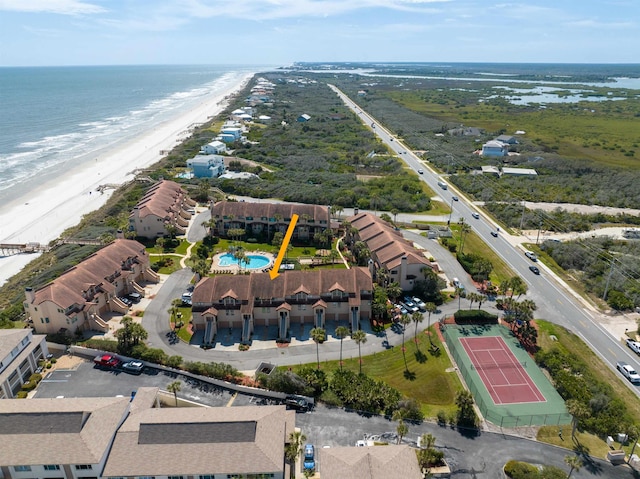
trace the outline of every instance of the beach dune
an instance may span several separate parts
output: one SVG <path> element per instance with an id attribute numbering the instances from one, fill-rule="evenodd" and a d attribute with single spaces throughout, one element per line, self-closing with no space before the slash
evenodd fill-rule
<path id="1" fill-rule="evenodd" d="M 111 195 L 113 189 L 97 190 L 102 185 L 120 185 L 134 178 L 137 169 L 148 167 L 163 158 L 161 152 L 170 150 L 184 139 L 185 131 L 195 124 L 202 123 L 221 112 L 227 105 L 229 96 L 241 90 L 254 74 L 242 71 L 234 80 L 214 91 L 197 106 L 172 119 L 164 121 L 134 139 L 105 151 L 99 157 L 71 168 L 59 176 L 49 180 L 35 190 L 4 205 L 0 214 L 0 243 L 35 243 L 46 244 L 58 237 L 66 229 L 77 224 L 83 216 L 101 207 Z M 0 286 L 32 259 L 35 255 L 14 255 L 0 258 Z"/>

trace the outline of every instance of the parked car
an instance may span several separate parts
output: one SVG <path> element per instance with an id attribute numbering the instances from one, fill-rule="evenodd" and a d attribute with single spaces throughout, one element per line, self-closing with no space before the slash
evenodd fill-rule
<path id="1" fill-rule="evenodd" d="M 395 304 L 394 307 L 399 310 L 401 314 L 408 314 L 409 312 L 406 308 L 402 303 L 398 303 L 400 304 Z"/>
<path id="2" fill-rule="evenodd" d="M 530 266 L 529 268 L 534 274 L 539 275 L 540 273 L 540 269 L 535 266 Z"/>
<path id="3" fill-rule="evenodd" d="M 117 298 L 128 307 L 129 307 L 133 304 L 131 300 L 126 297 L 122 296 Z"/>
<path id="4" fill-rule="evenodd" d="M 412 298 L 416 305 L 422 312 L 426 311 L 426 307 L 425 303 L 421 299 L 417 297 L 414 297 Z"/>
<path id="5" fill-rule="evenodd" d="M 480 217 L 479 213 L 475 212 L 471 212 L 473 213 L 471 214 L 473 218 L 477 219 L 481 218 Z"/>
<path id="6" fill-rule="evenodd" d="M 285 401 L 285 405 L 287 409 L 294 410 L 298 412 L 307 412 L 309 409 L 309 404 L 305 399 L 301 398 L 288 397 Z"/>
<path id="7" fill-rule="evenodd" d="M 401 303 L 404 304 L 405 308 L 408 312 L 410 314 L 414 313 L 419 311 L 419 308 L 414 304 L 413 306 L 409 306 L 409 305 L 405 303 Z"/>
<path id="8" fill-rule="evenodd" d="M 304 447 L 304 460 L 303 464 L 305 470 L 311 470 L 315 469 L 314 448 L 313 444 L 306 444 Z"/>
<path id="9" fill-rule="evenodd" d="M 537 262 L 537 258 L 536 254 L 530 251 L 526 251 L 524 255 L 532 261 Z"/>
<path id="10" fill-rule="evenodd" d="M 633 383 L 640 383 L 640 375 L 634 370 L 632 366 L 627 363 L 623 361 L 618 361 L 616 364 L 617 369 L 619 370 L 626 379 Z"/>
<path id="11" fill-rule="evenodd" d="M 139 303 L 142 298 L 142 295 L 136 292 L 132 292 L 134 293 L 129 293 L 126 297 L 131 301 L 134 303 Z"/>
<path id="12" fill-rule="evenodd" d="M 639 355 L 640 355 L 640 342 L 635 341 L 627 337 L 626 342 L 627 346 L 634 352 Z"/>
<path id="13" fill-rule="evenodd" d="M 192 304 L 192 294 L 194 293 L 186 291 L 188 292 L 183 293 L 181 297 L 181 300 L 184 306 L 185 305 L 191 306 Z"/>
<path id="14" fill-rule="evenodd" d="M 130 361 L 125 363 L 121 365 L 122 370 L 128 373 L 134 374 L 138 375 L 142 373 L 144 366 L 142 362 L 140 361 Z"/>
<path id="15" fill-rule="evenodd" d="M 113 355 L 109 354 L 99 355 L 94 358 L 94 365 L 105 368 L 116 368 L 122 363 L 119 359 Z"/>

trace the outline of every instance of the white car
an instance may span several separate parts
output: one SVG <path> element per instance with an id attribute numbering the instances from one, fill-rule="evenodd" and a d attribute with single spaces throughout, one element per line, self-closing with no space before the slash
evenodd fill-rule
<path id="1" fill-rule="evenodd" d="M 526 257 L 530 259 L 530 260 L 535 262 L 537 261 L 537 257 L 536 254 L 530 251 L 526 251 L 525 254 Z"/>
<path id="2" fill-rule="evenodd" d="M 416 305 L 421 311 L 425 311 L 425 307 L 426 307 L 425 303 L 421 299 L 417 297 L 412 297 L 413 300 Z"/>
<path id="3" fill-rule="evenodd" d="M 477 219 L 481 218 L 480 217 L 479 213 L 475 212 L 471 212 L 473 213 L 471 214 L 473 218 Z"/>
<path id="4" fill-rule="evenodd" d="M 632 366 L 627 363 L 623 361 L 618 361 L 616 364 L 617 369 L 632 383 L 640 383 L 640 375 L 634 370 Z"/>
<path id="5" fill-rule="evenodd" d="M 640 355 L 640 342 L 635 341 L 627 337 L 626 342 L 627 346 L 634 352 L 639 355 Z"/>

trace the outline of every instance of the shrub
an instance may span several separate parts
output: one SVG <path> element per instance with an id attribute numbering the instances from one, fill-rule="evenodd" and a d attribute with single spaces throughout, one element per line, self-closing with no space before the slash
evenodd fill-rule
<path id="1" fill-rule="evenodd" d="M 56 364 L 57 362 L 57 358 L 52 358 L 50 362 L 53 364 Z"/>
<path id="2" fill-rule="evenodd" d="M 33 373 L 29 378 L 29 382 L 33 382 L 37 384 L 43 379 L 42 375 L 38 373 Z"/>
<path id="3" fill-rule="evenodd" d="M 15 399 L 26 399 L 28 395 L 28 392 L 23 390 L 19 391 L 18 392 L 15 397 L 17 398 Z"/>
<path id="4" fill-rule="evenodd" d="M 437 423 L 441 426 L 445 426 L 447 423 L 447 415 L 445 411 L 443 410 L 439 410 L 437 413 Z"/>
<path id="5" fill-rule="evenodd" d="M 512 460 L 505 464 L 504 469 L 505 474 L 510 478 L 515 479 L 534 479 L 539 477 L 539 472 L 538 468 L 530 464 L 523 462 Z"/>
<path id="6" fill-rule="evenodd" d="M 456 323 L 461 324 L 497 324 L 498 316 L 489 312 L 482 310 L 475 309 L 467 310 L 462 309 L 455 312 L 454 316 Z"/>
<path id="7" fill-rule="evenodd" d="M 32 381 L 28 381 L 21 385 L 21 390 L 26 391 L 31 391 L 36 388 L 37 384 L 36 382 Z"/>

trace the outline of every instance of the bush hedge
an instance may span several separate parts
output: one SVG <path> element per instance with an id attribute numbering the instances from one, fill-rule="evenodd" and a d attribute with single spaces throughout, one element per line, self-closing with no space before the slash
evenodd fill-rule
<path id="1" fill-rule="evenodd" d="M 483 310 L 475 309 L 468 310 L 459 310 L 454 313 L 454 317 L 457 324 L 497 324 L 498 320 L 498 316 Z"/>

